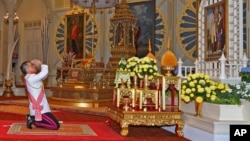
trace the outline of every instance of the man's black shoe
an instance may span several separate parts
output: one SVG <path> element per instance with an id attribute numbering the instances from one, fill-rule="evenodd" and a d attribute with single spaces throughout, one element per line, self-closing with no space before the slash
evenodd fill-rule
<path id="1" fill-rule="evenodd" d="M 34 122 L 31 117 L 30 115 L 26 115 L 27 123 L 26 124 L 27 128 L 32 129 L 32 125 Z"/>

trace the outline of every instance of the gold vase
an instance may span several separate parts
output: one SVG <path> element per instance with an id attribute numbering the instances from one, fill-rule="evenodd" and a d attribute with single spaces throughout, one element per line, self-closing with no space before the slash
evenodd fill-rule
<path id="1" fill-rule="evenodd" d="M 201 113 L 202 107 L 203 102 L 199 102 L 201 103 L 195 101 L 195 113 L 196 111 L 195 116 L 197 117 L 201 117 Z"/>

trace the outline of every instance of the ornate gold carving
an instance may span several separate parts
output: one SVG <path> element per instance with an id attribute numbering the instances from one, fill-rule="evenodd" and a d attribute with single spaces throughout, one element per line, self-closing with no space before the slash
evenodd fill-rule
<path id="1" fill-rule="evenodd" d="M 7 97 L 11 97 L 15 96 L 12 90 L 13 82 L 13 80 L 11 79 L 5 79 L 5 87 L 6 87 L 4 91 L 2 96 Z"/>
<path id="2" fill-rule="evenodd" d="M 140 90 L 139 106 L 139 109 L 142 109 L 145 104 L 149 104 L 150 103 L 144 103 L 144 101 L 147 101 L 148 97 L 150 100 L 151 98 L 153 103 L 150 104 L 153 104 L 154 104 L 155 108 L 156 111 L 159 107 L 159 104 L 158 99 L 159 101 L 158 94 L 158 90 Z M 144 109 L 144 111 L 147 111 L 147 109 Z"/>
<path id="3" fill-rule="evenodd" d="M 68 84 L 67 86 L 65 83 L 64 87 L 54 86 L 56 87 L 51 87 L 52 95 L 53 96 L 48 97 L 48 101 L 52 104 L 59 105 L 67 106 L 80 107 L 102 107 L 110 105 L 111 102 L 112 104 L 113 97 L 113 93 L 112 95 L 113 89 L 114 88 L 108 88 L 102 89 L 104 88 L 98 88 L 94 89 L 86 87 L 83 85 L 79 85 L 71 84 L 73 85 Z M 81 87 L 78 86 L 83 86 Z"/>
<path id="4" fill-rule="evenodd" d="M 122 127 L 120 134 L 124 136 L 126 136 L 128 133 L 128 126 L 131 125 L 136 125 L 155 126 L 174 125 L 176 125 L 176 132 L 178 136 L 183 136 L 183 134 L 182 130 L 184 126 L 184 122 L 181 118 L 181 116 L 182 112 L 177 111 L 179 110 L 168 112 L 164 111 L 160 112 L 156 111 L 145 112 L 141 111 L 123 111 L 120 109 L 115 107 L 109 106 L 107 110 L 106 111 L 106 115 L 107 117 L 112 119 L 117 122 L 120 123 L 121 129 Z"/>
<path id="5" fill-rule="evenodd" d="M 133 101 L 131 103 L 132 105 L 130 106 L 135 107 L 135 89 L 123 88 L 117 88 L 117 92 L 116 95 L 117 93 L 116 98 L 117 98 L 116 101 L 117 101 L 116 106 L 119 107 L 120 107 L 121 100 L 125 97 L 129 98 Z"/>

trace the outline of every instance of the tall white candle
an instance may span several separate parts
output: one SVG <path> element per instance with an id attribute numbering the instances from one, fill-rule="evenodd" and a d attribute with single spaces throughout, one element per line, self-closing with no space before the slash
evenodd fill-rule
<path id="1" fill-rule="evenodd" d="M 163 79 L 162 86 L 162 106 L 163 110 L 167 109 L 165 107 L 165 94 L 166 86 L 165 77 L 161 78 Z"/>
<path id="2" fill-rule="evenodd" d="M 143 102 L 142 95 L 143 93 L 141 89 L 140 94 L 139 107 L 139 109 L 142 109 L 142 100 Z"/>
<path id="3" fill-rule="evenodd" d="M 121 90 L 117 89 L 117 107 L 121 106 L 120 105 L 120 91 Z"/>

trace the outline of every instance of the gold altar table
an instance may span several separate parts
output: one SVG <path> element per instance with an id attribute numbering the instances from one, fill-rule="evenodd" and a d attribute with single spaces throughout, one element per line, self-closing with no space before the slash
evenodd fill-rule
<path id="1" fill-rule="evenodd" d="M 181 118 L 181 116 L 182 112 L 177 109 L 179 108 L 167 107 L 166 106 L 166 110 L 162 111 L 146 111 L 132 110 L 126 111 L 121 108 L 116 108 L 118 107 L 109 105 L 107 109 L 105 115 L 106 113 L 106 122 L 109 123 L 113 120 L 119 123 L 121 127 L 120 135 L 125 136 L 128 134 L 128 126 L 130 125 L 134 125 L 157 126 L 172 125 L 176 125 L 176 129 L 175 130 L 177 135 L 179 136 L 183 136 L 183 134 L 182 130 L 184 126 L 184 122 Z"/>
<path id="2" fill-rule="evenodd" d="M 48 97 L 48 101 L 52 104 L 67 106 L 80 107 L 105 107 L 109 105 L 112 103 L 113 97 L 113 88 L 98 88 L 94 89 L 84 85 L 64 85 L 63 87 L 57 86 L 53 86 L 50 88 L 52 92 L 52 95 Z"/>

